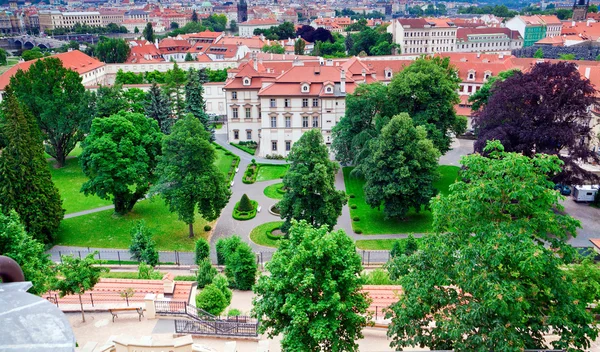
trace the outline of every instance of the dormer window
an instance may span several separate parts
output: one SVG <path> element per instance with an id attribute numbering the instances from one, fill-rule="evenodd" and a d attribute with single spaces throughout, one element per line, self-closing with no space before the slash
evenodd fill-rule
<path id="1" fill-rule="evenodd" d="M 310 89 L 309 85 L 307 84 L 302 84 L 301 87 L 301 92 L 304 93 L 308 93 Z"/>
<path id="2" fill-rule="evenodd" d="M 490 71 L 486 71 L 484 74 L 484 81 L 487 81 L 492 75 Z"/>
<path id="3" fill-rule="evenodd" d="M 385 77 L 389 79 L 393 78 L 392 77 L 392 70 L 388 68 L 386 69 L 385 70 Z"/>
<path id="4" fill-rule="evenodd" d="M 469 70 L 468 73 L 468 80 L 475 80 L 475 71 L 473 70 Z"/>
<path id="5" fill-rule="evenodd" d="M 333 87 L 331 86 L 326 86 L 325 91 L 325 93 L 329 94 L 333 93 Z"/>
<path id="6" fill-rule="evenodd" d="M 251 83 L 251 79 L 247 77 L 244 77 L 243 81 L 243 85 L 245 86 L 249 86 Z"/>

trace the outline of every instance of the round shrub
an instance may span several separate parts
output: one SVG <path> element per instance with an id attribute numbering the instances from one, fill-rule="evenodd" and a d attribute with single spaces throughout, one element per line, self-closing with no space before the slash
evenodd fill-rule
<path id="1" fill-rule="evenodd" d="M 256 160 L 254 158 L 251 160 L 251 164 L 255 165 L 256 164 Z"/>
<path id="2" fill-rule="evenodd" d="M 361 220 L 360 219 L 359 217 L 355 217 L 354 216 L 353 221 L 357 222 Z"/>
<path id="3" fill-rule="evenodd" d="M 357 229 L 353 231 L 357 234 L 362 234 L 362 230 L 358 229 Z"/>
<path id="4" fill-rule="evenodd" d="M 204 227 L 204 231 L 209 231 L 213 228 L 209 225 L 205 225 Z"/>
<path id="5" fill-rule="evenodd" d="M 196 295 L 196 307 L 204 310 L 207 312 L 216 316 L 220 315 L 225 309 L 228 305 L 226 298 L 222 291 L 217 287 L 213 284 L 209 284 Z"/>
<path id="6" fill-rule="evenodd" d="M 224 295 L 226 299 L 228 306 L 231 302 L 232 296 L 232 291 L 228 288 L 229 284 L 228 280 L 225 276 L 221 274 L 217 274 L 213 279 L 212 284 L 213 284 L 218 288 L 219 288 Z"/>
<path id="7" fill-rule="evenodd" d="M 352 204 L 351 207 L 351 209 L 357 209 L 357 205 L 356 204 Z"/>
<path id="8" fill-rule="evenodd" d="M 349 194 L 349 198 L 355 198 L 355 195 L 353 194 Z"/>

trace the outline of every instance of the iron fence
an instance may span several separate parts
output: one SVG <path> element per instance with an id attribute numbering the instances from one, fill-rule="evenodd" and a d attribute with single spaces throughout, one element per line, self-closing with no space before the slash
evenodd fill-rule
<path id="1" fill-rule="evenodd" d="M 175 328 L 175 332 L 179 334 L 206 335 L 231 336 L 258 336 L 258 323 L 245 323 L 219 320 L 211 321 L 179 320 L 174 320 Z"/>
<path id="2" fill-rule="evenodd" d="M 122 265 L 133 264 L 137 265 L 139 261 L 133 258 L 128 250 L 111 250 L 85 247 L 75 248 L 69 249 L 52 249 L 47 252 L 54 262 L 60 262 L 63 255 L 70 255 L 81 258 L 91 253 L 97 252 L 95 258 L 106 264 Z M 195 256 L 194 252 L 177 251 L 159 251 L 159 264 L 166 265 L 185 265 L 183 266 L 195 265 Z M 390 252 L 383 250 L 379 251 L 373 250 L 356 250 L 361 257 L 362 265 L 381 264 L 386 263 L 390 258 Z M 275 251 L 260 251 L 255 252 L 257 263 L 261 268 L 264 268 L 264 264 L 271 260 Z M 217 264 L 214 259 L 212 264 Z"/>

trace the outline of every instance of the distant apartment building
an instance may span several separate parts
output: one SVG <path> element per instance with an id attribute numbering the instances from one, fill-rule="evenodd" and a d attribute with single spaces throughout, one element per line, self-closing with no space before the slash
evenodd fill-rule
<path id="1" fill-rule="evenodd" d="M 394 42 L 400 45 L 401 54 L 429 54 L 449 52 L 454 52 L 456 48 L 457 28 L 455 24 L 449 19 L 437 18 L 425 18 L 405 19 L 404 18 L 394 20 L 387 30 L 393 37 Z"/>
<path id="2" fill-rule="evenodd" d="M 253 37 L 255 29 L 267 29 L 273 26 L 277 26 L 279 24 L 276 20 L 270 19 L 254 19 L 239 24 L 239 37 Z"/>
<path id="3" fill-rule="evenodd" d="M 553 37 L 561 35 L 562 28 L 563 26 L 561 21 L 555 16 L 515 16 L 515 17 L 506 22 L 506 27 L 512 30 L 516 30 L 520 33 L 524 40 L 523 47 L 528 47 L 533 45 L 537 42 L 547 37 Z"/>
<path id="4" fill-rule="evenodd" d="M 57 28 L 69 28 L 78 23 L 83 25 L 84 24 L 93 27 L 98 27 L 103 26 L 102 16 L 99 11 L 81 12 L 62 12 L 53 10 L 51 11 L 39 11 L 40 30 L 44 31 L 47 30 L 53 30 Z"/>
<path id="5" fill-rule="evenodd" d="M 124 20 L 124 12 L 120 11 L 101 9 L 99 10 L 101 17 L 101 22 L 102 26 L 106 26 L 111 23 L 113 23 L 119 25 L 119 26 L 123 24 Z"/>
<path id="6" fill-rule="evenodd" d="M 149 12 L 141 10 L 135 9 L 133 9 L 126 12 L 125 12 L 124 16 L 125 20 L 139 20 L 145 22 L 149 22 L 150 16 Z"/>
<path id="7" fill-rule="evenodd" d="M 507 52 L 508 54 L 512 50 L 523 48 L 523 39 L 518 31 L 505 28 L 458 28 L 457 33 L 456 52 L 470 52 L 493 53 Z"/>

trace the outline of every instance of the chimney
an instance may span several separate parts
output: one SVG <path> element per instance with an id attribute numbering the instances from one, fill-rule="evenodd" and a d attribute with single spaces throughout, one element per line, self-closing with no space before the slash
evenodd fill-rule
<path id="1" fill-rule="evenodd" d="M 333 60 L 331 59 L 327 59 L 326 62 L 326 66 L 333 66 Z"/>
<path id="2" fill-rule="evenodd" d="M 258 67 L 257 56 L 256 52 L 252 52 L 251 54 L 251 58 L 253 62 L 253 67 L 255 71 L 258 71 Z"/>
<path id="3" fill-rule="evenodd" d="M 363 79 L 363 81 L 367 82 L 366 81 L 366 69 L 363 68 L 361 72 Z"/>
<path id="4" fill-rule="evenodd" d="M 589 79 L 590 77 L 591 67 L 586 67 L 585 71 L 585 75 L 584 75 L 586 79 Z"/>
<path id="5" fill-rule="evenodd" d="M 588 19 L 586 23 L 587 27 L 590 27 L 590 25 L 592 21 L 591 19 Z"/>
<path id="6" fill-rule="evenodd" d="M 155 38 L 155 46 L 158 50 L 159 46 L 158 38 Z"/>
<path id="7" fill-rule="evenodd" d="M 346 81 L 345 70 L 343 69 L 341 70 L 340 79 L 340 89 L 341 93 L 346 93 Z"/>
<path id="8" fill-rule="evenodd" d="M 572 27 L 575 27 L 576 26 L 576 22 L 574 21 L 572 21 L 572 25 L 571 23 Z"/>

